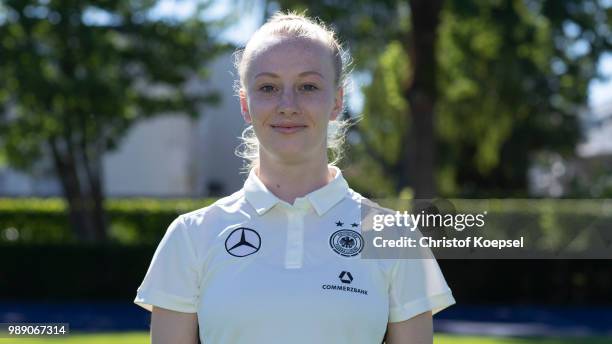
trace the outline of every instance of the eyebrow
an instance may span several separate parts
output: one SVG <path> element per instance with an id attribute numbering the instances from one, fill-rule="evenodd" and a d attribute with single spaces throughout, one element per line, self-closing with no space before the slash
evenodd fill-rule
<path id="1" fill-rule="evenodd" d="M 305 71 L 307 72 L 303 72 L 298 75 L 299 76 L 301 77 L 309 75 L 316 75 L 322 78 L 323 79 L 325 79 L 323 75 L 321 73 L 314 71 Z M 277 74 L 269 72 L 264 72 L 257 74 L 255 77 L 255 79 L 259 77 L 266 76 L 274 78 L 279 78 L 279 76 Z"/>

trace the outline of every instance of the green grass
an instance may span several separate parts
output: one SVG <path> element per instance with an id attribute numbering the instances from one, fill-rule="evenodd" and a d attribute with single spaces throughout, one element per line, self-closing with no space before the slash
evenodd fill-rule
<path id="1" fill-rule="evenodd" d="M 48 338 L 38 338 L 4 339 L 0 338 L 0 343 L 23 344 L 52 344 L 56 343 L 69 344 L 149 344 L 149 336 L 148 332 L 126 332 L 124 333 L 108 333 L 86 334 L 72 334 L 66 337 Z M 434 344 L 607 344 L 612 343 L 612 338 L 585 338 L 569 339 L 547 338 L 505 338 L 483 337 L 466 336 L 444 335 L 440 334 L 435 336 Z"/>
<path id="2" fill-rule="evenodd" d="M 71 334 L 65 337 L 48 337 L 42 338 L 0 339 L 0 343 L 23 344 L 75 344 L 146 344 L 150 343 L 148 332 L 124 332 L 120 333 L 106 333 L 84 334 Z"/>
<path id="3" fill-rule="evenodd" d="M 559 338 L 506 338 L 484 337 L 445 335 L 440 334 L 435 336 L 434 344 L 537 344 L 608 344 L 612 343 L 612 338 L 608 337 L 578 338 L 571 339 Z"/>

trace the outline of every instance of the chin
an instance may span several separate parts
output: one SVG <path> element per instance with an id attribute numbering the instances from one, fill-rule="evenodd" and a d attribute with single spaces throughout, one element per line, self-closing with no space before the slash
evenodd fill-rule
<path id="1" fill-rule="evenodd" d="M 266 154 L 276 160 L 291 163 L 300 162 L 312 159 L 315 157 L 319 158 L 321 154 L 326 155 L 326 150 L 320 150 L 316 148 L 317 144 L 309 140 L 279 140 L 277 141 L 264 143 L 260 142 L 260 144 L 265 145 Z"/>
<path id="2" fill-rule="evenodd" d="M 305 147 L 301 146 L 292 146 L 288 145 L 274 151 L 274 155 L 278 160 L 283 161 L 289 163 L 301 162 L 302 161 L 307 160 L 310 155 L 306 151 Z"/>
<path id="3" fill-rule="evenodd" d="M 280 140 L 271 145 L 270 149 L 275 155 L 298 154 L 302 153 L 307 149 L 308 145 L 300 140 Z"/>
<path id="4" fill-rule="evenodd" d="M 304 149 L 301 149 L 298 148 L 294 149 L 284 149 L 281 151 L 277 151 L 275 155 L 283 160 L 291 161 L 296 160 L 303 160 L 306 156 Z"/>

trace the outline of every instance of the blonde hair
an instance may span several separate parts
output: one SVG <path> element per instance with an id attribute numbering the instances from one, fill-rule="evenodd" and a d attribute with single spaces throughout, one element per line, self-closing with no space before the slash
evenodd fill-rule
<path id="1" fill-rule="evenodd" d="M 237 50 L 234 54 L 234 64 L 238 77 L 234 84 L 234 90 L 237 96 L 241 90 L 246 90 L 246 73 L 257 38 L 276 35 L 288 37 L 316 39 L 323 42 L 330 50 L 334 59 L 335 81 L 336 86 L 344 89 L 346 94 L 349 89 L 349 82 L 348 77 L 350 73 L 351 59 L 348 52 L 337 39 L 334 31 L 317 18 L 313 20 L 302 13 L 290 12 L 276 12 L 268 21 L 257 30 L 249 40 L 244 48 Z M 342 157 L 345 134 L 350 125 L 350 121 L 341 118 L 341 113 L 337 118 L 329 122 L 327 130 L 327 147 L 331 160 L 328 164 L 335 165 Z M 252 124 L 242 132 L 240 145 L 235 150 L 236 155 L 245 159 L 247 163 L 244 167 L 245 173 L 259 164 L 259 141 L 256 136 Z"/>

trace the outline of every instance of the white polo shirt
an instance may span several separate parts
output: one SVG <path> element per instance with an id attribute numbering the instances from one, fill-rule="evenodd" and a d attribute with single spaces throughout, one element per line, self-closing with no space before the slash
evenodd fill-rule
<path id="1" fill-rule="evenodd" d="M 292 206 L 269 192 L 252 170 L 241 190 L 206 207 L 180 216 L 171 224 L 157 249 L 134 302 L 151 311 L 151 305 L 180 312 L 197 313 L 201 343 L 326 343 L 369 344 L 382 342 L 388 322 L 400 322 L 429 310 L 436 313 L 455 302 L 436 261 L 432 259 L 369 260 L 359 257 L 363 239 L 360 233 L 360 205 L 364 198 L 349 188 L 339 169 L 332 167 L 336 176 L 329 184 L 295 201 Z"/>

